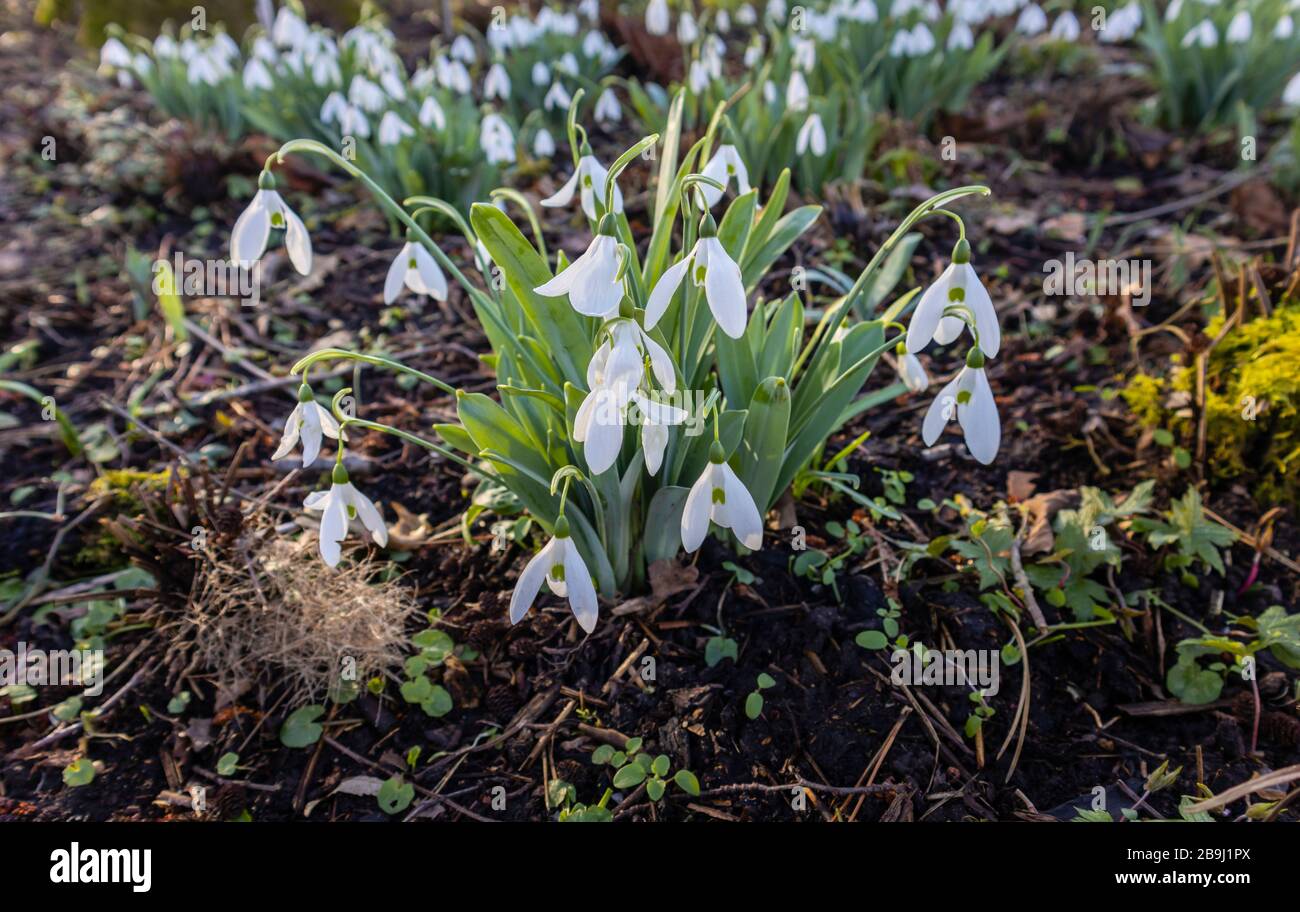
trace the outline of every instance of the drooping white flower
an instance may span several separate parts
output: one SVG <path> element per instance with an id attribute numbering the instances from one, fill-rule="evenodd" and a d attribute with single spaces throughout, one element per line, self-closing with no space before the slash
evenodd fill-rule
<path id="1" fill-rule="evenodd" d="M 406 101 L 406 90 L 401 78 L 395 70 L 390 69 L 384 71 L 379 78 L 380 85 L 389 98 L 398 102 Z"/>
<path id="2" fill-rule="evenodd" d="M 689 10 L 683 10 L 679 17 L 677 31 L 677 37 L 679 42 L 684 45 L 689 45 L 694 43 L 699 37 L 699 30 L 692 15 Z"/>
<path id="3" fill-rule="evenodd" d="M 1031 3 L 1022 10 L 1017 20 L 1015 27 L 1016 31 L 1029 36 L 1037 35 L 1044 31 L 1048 24 L 1046 14 L 1036 3 Z"/>
<path id="4" fill-rule="evenodd" d="M 681 521 L 681 536 L 684 549 L 688 554 L 698 550 L 707 535 L 711 521 L 722 527 L 731 529 L 744 546 L 752 550 L 761 549 L 763 533 L 762 518 L 752 496 L 723 458 L 720 446 L 715 443 L 710 452 L 710 462 L 689 492 L 683 510 Z"/>
<path id="5" fill-rule="evenodd" d="M 807 108 L 809 97 L 809 93 L 806 81 L 801 71 L 795 70 L 791 74 L 786 91 L 786 107 L 793 111 L 801 111 Z"/>
<path id="6" fill-rule="evenodd" d="M 319 87 L 331 86 L 340 84 L 342 80 L 342 74 L 337 60 L 333 56 L 323 55 L 312 61 L 311 68 L 311 77 L 314 84 Z"/>
<path id="7" fill-rule="evenodd" d="M 591 633 L 595 628 L 598 618 L 599 607 L 592 578 L 581 555 L 569 534 L 567 521 L 563 517 L 556 523 L 555 536 L 530 560 L 521 573 L 511 597 L 509 615 L 512 624 L 518 623 L 528 613 L 544 582 L 553 594 L 568 601 L 575 618 L 586 633 Z"/>
<path id="8" fill-rule="evenodd" d="M 711 80 L 709 69 L 702 60 L 697 58 L 691 62 L 689 69 L 688 82 L 691 92 L 697 95 L 704 93 L 709 87 Z"/>
<path id="9" fill-rule="evenodd" d="M 992 463 L 999 449 L 1001 436 L 1000 421 L 995 401 L 984 370 L 984 357 L 976 347 L 967 358 L 967 363 L 953 380 L 946 384 L 933 401 L 923 421 L 922 438 L 927 447 L 933 445 L 949 421 L 955 416 L 961 427 L 969 450 L 978 461 L 986 465 Z"/>
<path id="10" fill-rule="evenodd" d="M 324 435 L 337 440 L 341 430 L 333 415 L 316 401 L 310 387 L 305 383 L 300 386 L 298 397 L 299 401 L 288 417 L 283 428 L 280 444 L 271 458 L 275 461 L 287 456 L 301 440 L 303 451 L 303 467 L 307 468 L 314 464 L 319 454 Z"/>
<path id="11" fill-rule="evenodd" d="M 422 245 L 412 240 L 408 233 L 408 239 L 395 258 L 387 274 L 384 289 L 384 304 L 393 304 L 404 287 L 417 294 L 427 295 L 441 301 L 447 300 L 448 288 L 445 276 L 430 252 Z"/>
<path id="12" fill-rule="evenodd" d="M 274 84 L 271 74 L 263 62 L 259 58 L 250 58 L 243 71 L 243 84 L 246 90 L 251 91 L 272 89 Z"/>
<path id="13" fill-rule="evenodd" d="M 452 43 L 450 50 L 450 54 L 453 59 L 469 64 L 475 62 L 477 54 L 474 44 L 467 36 L 462 34 L 457 36 Z"/>
<path id="14" fill-rule="evenodd" d="M 117 37 L 110 37 L 101 48 L 100 57 L 100 73 L 110 75 L 120 69 L 130 69 L 133 61 L 132 55 L 128 48 Z"/>
<path id="15" fill-rule="evenodd" d="M 707 212 L 701 222 L 700 237 L 690 252 L 664 271 L 652 291 L 646 306 L 645 321 L 647 328 L 653 328 L 664 314 L 688 270 L 695 285 L 703 288 L 708 306 L 717 324 L 727 336 L 737 340 L 745 332 L 747 317 L 746 295 L 741 270 L 716 237 L 716 223 Z"/>
<path id="16" fill-rule="evenodd" d="M 1225 33 L 1225 41 L 1230 44 L 1243 44 L 1250 40 L 1253 30 L 1253 23 L 1249 12 L 1243 9 L 1238 11 L 1230 21 Z"/>
<path id="17" fill-rule="evenodd" d="M 394 146 L 406 138 L 414 135 L 414 128 L 401 119 L 395 112 L 390 110 L 386 112 L 381 120 L 378 130 L 377 137 L 379 144 L 385 146 Z"/>
<path id="18" fill-rule="evenodd" d="M 1292 107 L 1300 107 L 1300 73 L 1298 73 L 1289 80 L 1284 89 L 1282 97 L 1283 104 Z"/>
<path id="19" fill-rule="evenodd" d="M 543 99 L 543 109 L 548 110 L 567 110 L 571 103 L 571 97 L 560 81 L 554 81 Z"/>
<path id="20" fill-rule="evenodd" d="M 723 33 L 730 31 L 731 27 L 731 22 L 729 14 L 725 7 L 717 9 L 714 19 L 714 26 L 718 32 Z"/>
<path id="21" fill-rule="evenodd" d="M 1175 21 L 1181 13 L 1183 8 L 1183 0 L 1173 0 L 1166 9 L 1165 16 L 1165 22 L 1171 22 Z"/>
<path id="22" fill-rule="evenodd" d="M 511 85 L 508 73 L 502 64 L 494 63 L 489 69 L 484 81 L 483 93 L 486 99 L 498 98 L 508 101 L 511 93 Z"/>
<path id="23" fill-rule="evenodd" d="M 287 6 L 282 6 L 277 13 L 272 29 L 272 38 L 276 44 L 282 47 L 296 46 L 305 41 L 310 34 L 310 30 L 306 23 Z"/>
<path id="24" fill-rule="evenodd" d="M 668 33 L 670 24 L 670 15 L 667 0 L 650 0 L 646 7 L 645 20 L 646 31 L 654 35 L 664 35 Z"/>
<path id="25" fill-rule="evenodd" d="M 1106 18 L 1104 27 L 1100 34 L 1100 41 L 1107 43 L 1115 43 L 1129 40 L 1135 35 L 1142 22 L 1143 16 L 1141 7 L 1134 1 L 1112 13 Z"/>
<path id="26" fill-rule="evenodd" d="M 369 121 L 364 112 L 360 107 L 350 104 L 346 104 L 339 112 L 338 121 L 340 131 L 343 136 L 352 136 L 366 138 L 370 136 L 370 128 Z"/>
<path id="27" fill-rule="evenodd" d="M 825 130 L 819 114 L 811 113 L 799 131 L 796 140 L 796 154 L 803 155 L 810 151 L 814 156 L 819 157 L 825 154 L 827 146 L 827 140 Z"/>
<path id="28" fill-rule="evenodd" d="M 752 5 L 748 3 L 743 3 L 736 11 L 736 20 L 739 24 L 748 26 L 756 24 L 757 20 L 757 15 Z"/>
<path id="29" fill-rule="evenodd" d="M 907 350 L 905 345 L 901 343 L 896 348 L 896 354 L 897 369 L 899 376 L 909 391 L 916 393 L 923 392 L 928 388 L 930 381 L 929 377 L 918 357 Z"/>
<path id="30" fill-rule="evenodd" d="M 550 81 L 551 77 L 549 68 L 543 62 L 539 61 L 534 63 L 531 69 L 531 78 L 534 85 L 538 87 L 545 85 Z"/>
<path id="31" fill-rule="evenodd" d="M 351 519 L 359 519 L 373 541 L 382 547 L 387 545 L 388 533 L 382 516 L 371 500 L 353 486 L 341 464 L 336 464 L 333 474 L 331 488 L 327 491 L 317 491 L 307 497 L 303 505 L 305 509 L 322 512 L 319 536 L 319 550 L 327 566 L 336 567 L 341 559 L 341 545 L 347 536 Z"/>
<path id="32" fill-rule="evenodd" d="M 1080 28 L 1078 20 L 1073 12 L 1067 10 L 1058 16 L 1057 20 L 1053 23 L 1050 33 L 1051 37 L 1057 40 L 1068 42 L 1074 42 L 1079 38 Z"/>
<path id="33" fill-rule="evenodd" d="M 606 123 L 615 123 L 620 121 L 622 117 L 621 107 L 616 96 L 611 88 L 606 88 L 598 97 L 594 109 L 594 116 L 597 122 Z"/>
<path id="34" fill-rule="evenodd" d="M 582 210 L 587 217 L 593 221 L 597 218 L 596 201 L 608 210 L 609 203 L 605 196 L 608 171 L 593 155 L 590 148 L 584 144 L 574 174 L 555 194 L 541 201 L 541 205 L 548 207 L 562 207 L 570 204 L 576 191 L 578 191 Z M 623 212 L 623 196 L 615 181 L 613 192 L 613 212 Z"/>
<path id="35" fill-rule="evenodd" d="M 933 340 L 947 345 L 957 339 L 966 323 L 961 317 L 943 313 L 946 309 L 964 307 L 973 318 L 979 345 L 988 357 L 995 357 L 1000 349 L 1000 329 L 996 312 L 986 289 L 969 262 L 969 245 L 963 240 L 959 241 L 949 266 L 924 293 L 909 323 L 906 344 L 907 350 L 914 354 L 920 352 Z"/>
<path id="36" fill-rule="evenodd" d="M 1289 15 L 1283 15 L 1279 19 L 1273 30 L 1273 36 L 1277 39 L 1283 41 L 1289 40 L 1294 33 L 1294 23 L 1292 19 Z"/>
<path id="37" fill-rule="evenodd" d="M 385 108 L 388 102 L 385 93 L 381 87 L 364 76 L 358 74 L 353 77 L 348 90 L 348 99 L 354 105 L 370 113 L 375 113 Z"/>
<path id="38" fill-rule="evenodd" d="M 555 277 L 534 289 L 539 294 L 550 297 L 569 296 L 570 302 L 576 311 L 587 316 L 607 318 L 616 313 L 624 293 L 623 283 L 618 277 L 621 264 L 620 244 L 614 234 L 613 217 L 607 215 L 602 221 L 600 228 L 585 252 Z"/>
<path id="39" fill-rule="evenodd" d="M 513 163 L 516 159 L 516 154 L 513 134 L 503 118 L 498 113 L 491 113 L 484 116 L 480 125 L 480 144 L 489 163 L 494 164 Z"/>
<path id="40" fill-rule="evenodd" d="M 1188 47 L 1197 46 L 1205 48 L 1215 47 L 1218 43 L 1218 33 L 1211 19 L 1205 19 L 1188 31 L 1182 40 L 1182 47 Z"/>
<path id="41" fill-rule="evenodd" d="M 309 235 L 302 221 L 287 205 L 274 187 L 274 180 L 268 172 L 263 172 L 259 182 L 259 189 L 248 206 L 235 222 L 231 237 L 231 259 L 247 267 L 258 261 L 265 251 L 269 240 L 272 227 L 285 230 L 284 243 L 290 260 L 299 273 L 306 275 L 310 273 L 312 261 L 312 249 Z"/>
<path id="42" fill-rule="evenodd" d="M 540 128 L 534 138 L 533 147 L 533 153 L 536 158 L 549 158 L 555 154 L 556 150 L 556 145 L 552 136 L 546 128 Z"/>
<path id="43" fill-rule="evenodd" d="M 422 103 L 417 116 L 419 123 L 425 127 L 432 127 L 439 131 L 445 130 L 446 124 L 445 115 L 442 108 L 431 95 L 425 99 Z"/>
<path id="44" fill-rule="evenodd" d="M 724 144 L 719 146 L 702 170 L 702 175 L 718 182 L 724 189 L 720 190 L 707 184 L 700 185 L 707 207 L 712 208 L 721 197 L 733 178 L 735 179 L 738 193 L 742 195 L 750 192 L 751 187 L 746 166 L 735 146 L 731 144 Z"/>
<path id="45" fill-rule="evenodd" d="M 971 50 L 974 45 L 974 36 L 970 26 L 963 22 L 959 21 L 954 24 L 948 36 L 946 47 L 948 51 Z"/>
<path id="46" fill-rule="evenodd" d="M 761 36 L 755 36 L 755 38 L 747 47 L 744 53 L 743 61 L 746 68 L 753 68 L 759 64 L 763 58 L 764 48 L 764 44 Z"/>
<path id="47" fill-rule="evenodd" d="M 800 39 L 792 36 L 791 40 L 792 52 L 792 62 L 793 66 L 806 72 L 811 72 L 816 66 L 816 42 L 811 39 Z"/>

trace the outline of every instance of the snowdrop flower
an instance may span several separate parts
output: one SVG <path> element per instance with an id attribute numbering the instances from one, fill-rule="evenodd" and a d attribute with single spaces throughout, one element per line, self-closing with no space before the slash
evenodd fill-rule
<path id="1" fill-rule="evenodd" d="M 791 74 L 786 91 L 786 105 L 789 110 L 801 111 L 807 108 L 809 96 L 808 86 L 801 71 L 794 70 Z"/>
<path id="2" fill-rule="evenodd" d="M 1218 45 L 1218 33 L 1212 21 L 1205 19 L 1188 31 L 1182 42 L 1182 47 L 1199 46 L 1205 48 L 1210 48 Z"/>
<path id="3" fill-rule="evenodd" d="M 128 48 L 117 37 L 110 37 L 101 48 L 100 59 L 100 71 L 107 74 L 117 69 L 126 69 L 132 66 L 132 55 Z"/>
<path id="4" fill-rule="evenodd" d="M 677 30 L 677 37 L 679 42 L 683 45 L 689 45 L 694 43 L 699 37 L 699 30 L 691 13 L 687 10 L 683 10 L 679 18 Z"/>
<path id="5" fill-rule="evenodd" d="M 1284 15 L 1278 21 L 1273 31 L 1273 35 L 1276 39 L 1284 41 L 1289 40 L 1292 36 L 1294 32 L 1294 23 L 1290 16 Z"/>
<path id="6" fill-rule="evenodd" d="M 722 527 L 731 529 L 744 546 L 752 550 L 761 549 L 763 533 L 762 519 L 750 493 L 725 461 L 721 445 L 715 441 L 710 449 L 709 464 L 691 489 L 685 502 L 681 522 L 681 534 L 684 551 L 692 553 L 699 549 L 709 530 L 710 521 Z"/>
<path id="7" fill-rule="evenodd" d="M 957 339 L 967 322 L 960 317 L 944 313 L 948 308 L 965 306 L 973 320 L 978 344 L 989 357 L 995 357 L 1000 349 L 1000 329 L 996 312 L 986 290 L 970 263 L 969 243 L 963 237 L 955 246 L 950 265 L 924 293 L 910 321 L 906 342 L 907 351 L 914 354 L 920 352 L 933 340 L 947 345 Z"/>
<path id="8" fill-rule="evenodd" d="M 668 33 L 670 15 L 667 0 L 649 0 L 646 9 L 646 14 L 645 24 L 647 32 L 654 35 L 664 35 Z"/>
<path id="9" fill-rule="evenodd" d="M 549 68 L 543 63 L 539 61 L 533 64 L 531 71 L 531 78 L 534 85 L 539 87 L 547 84 L 551 79 Z"/>
<path id="10" fill-rule="evenodd" d="M 922 437 L 927 447 L 932 446 L 955 413 L 969 449 L 976 460 L 986 465 L 992 463 L 1000 447 L 1000 422 L 995 401 L 984 370 L 985 357 L 978 348 L 973 348 L 967 358 L 966 364 L 954 379 L 944 386 L 930 406 L 923 421 Z"/>
<path id="11" fill-rule="evenodd" d="M 338 122 L 342 136 L 352 136 L 366 138 L 370 136 L 370 129 L 369 122 L 362 109 L 354 105 L 345 104 L 339 113 Z"/>
<path id="12" fill-rule="evenodd" d="M 240 58 L 240 48 L 226 32 L 222 31 L 216 33 L 212 41 L 212 52 L 229 63 L 236 61 Z"/>
<path id="13" fill-rule="evenodd" d="M 622 111 L 616 96 L 611 88 L 606 88 L 597 99 L 594 110 L 594 116 L 597 122 L 608 123 L 614 123 L 620 121 L 622 116 Z"/>
<path id="14" fill-rule="evenodd" d="M 776 87 L 772 80 L 769 79 L 764 82 L 763 91 L 763 97 L 766 104 L 771 105 L 776 103 L 778 96 L 778 92 Z"/>
<path id="15" fill-rule="evenodd" d="M 701 172 L 704 176 L 716 181 L 723 186 L 723 191 L 706 184 L 701 184 L 700 189 L 704 197 L 707 208 L 712 208 L 720 199 L 734 176 L 738 193 L 742 195 L 750 192 L 751 187 L 746 166 L 735 146 L 731 144 L 723 144 L 718 147 Z"/>
<path id="16" fill-rule="evenodd" d="M 1300 73 L 1298 73 L 1290 79 L 1284 89 L 1282 97 L 1283 104 L 1292 107 L 1300 107 Z"/>
<path id="17" fill-rule="evenodd" d="M 796 140 L 796 154 L 803 155 L 810 151 L 814 156 L 819 157 L 825 154 L 827 146 L 827 139 L 823 124 L 819 114 L 811 113 L 799 131 Z"/>
<path id="18" fill-rule="evenodd" d="M 1050 32 L 1051 37 L 1057 40 L 1068 42 L 1074 42 L 1079 38 L 1080 28 L 1077 17 L 1071 12 L 1067 10 L 1061 14 L 1053 25 Z"/>
<path id="19" fill-rule="evenodd" d="M 1253 24 L 1249 12 L 1243 9 L 1237 12 L 1230 21 L 1225 34 L 1226 42 L 1232 44 L 1240 44 L 1248 42 L 1252 34 Z"/>
<path id="20" fill-rule="evenodd" d="M 319 454 L 324 436 L 339 440 L 341 431 L 333 414 L 317 402 L 310 387 L 304 382 L 298 392 L 298 403 L 288 416 L 283 429 L 280 444 L 271 459 L 278 460 L 287 456 L 301 440 L 303 450 L 303 468 L 307 468 L 314 464 Z"/>
<path id="21" fill-rule="evenodd" d="M 572 52 L 566 52 L 556 64 L 556 69 L 561 72 L 566 73 L 572 76 L 577 76 L 579 72 L 579 68 L 577 60 Z"/>
<path id="22" fill-rule="evenodd" d="M 536 158 L 550 158 L 556 153 L 556 145 L 553 138 L 547 129 L 541 127 L 534 138 L 533 147 L 533 153 Z"/>
<path id="23" fill-rule="evenodd" d="M 570 302 L 576 311 L 587 316 L 607 318 L 616 314 L 624 293 L 622 280 L 619 276 L 622 258 L 620 245 L 615 235 L 615 223 L 612 215 L 607 214 L 601 221 L 598 232 L 584 253 L 554 278 L 534 289 L 539 294 L 550 297 L 569 296 Z"/>
<path id="24" fill-rule="evenodd" d="M 547 110 L 558 109 L 562 111 L 567 110 L 571 103 L 571 96 L 558 80 L 553 83 L 543 99 L 543 107 Z"/>
<path id="25" fill-rule="evenodd" d="M 177 56 L 178 52 L 178 46 L 174 38 L 167 34 L 162 33 L 153 41 L 153 52 L 155 57 L 161 59 L 171 58 Z"/>
<path id="26" fill-rule="evenodd" d="M 589 20 L 594 21 L 599 18 L 599 0 L 582 0 L 578 5 L 578 12 Z"/>
<path id="27" fill-rule="evenodd" d="M 261 258 L 267 246 L 272 227 L 285 230 L 284 241 L 290 260 L 299 273 L 306 275 L 311 272 L 312 252 L 310 238 L 302 221 L 285 203 L 275 188 L 275 183 L 271 173 L 263 170 L 258 183 L 259 189 L 248 206 L 235 222 L 231 237 L 231 258 L 246 268 Z"/>
<path id="28" fill-rule="evenodd" d="M 1130 3 L 1109 15 L 1100 34 L 1100 41 L 1107 43 L 1115 43 L 1129 40 L 1135 35 L 1142 22 L 1142 10 L 1136 3 Z"/>
<path id="29" fill-rule="evenodd" d="M 1023 9 L 1018 18 L 1014 29 L 1023 34 L 1030 36 L 1036 35 L 1044 31 L 1047 27 L 1047 16 L 1038 5 L 1032 3 Z"/>
<path id="30" fill-rule="evenodd" d="M 203 84 L 215 86 L 220 82 L 226 71 L 225 62 L 206 53 L 197 55 L 189 61 L 188 74 L 188 82 L 192 85 Z"/>
<path id="31" fill-rule="evenodd" d="M 1183 7 L 1183 0 L 1173 0 L 1166 9 L 1165 18 L 1165 22 L 1172 22 L 1177 19 L 1181 12 Z"/>
<path id="32" fill-rule="evenodd" d="M 473 42 L 466 36 L 462 34 L 456 37 L 451 46 L 450 51 L 450 56 L 455 60 L 461 61 L 468 64 L 475 62 L 477 54 Z"/>
<path id="33" fill-rule="evenodd" d="M 791 38 L 793 52 L 792 59 L 793 66 L 806 72 L 811 72 L 816 66 L 816 42 L 810 39 Z"/>
<path id="34" fill-rule="evenodd" d="M 386 108 L 387 100 L 383 88 L 358 73 L 351 81 L 348 91 L 348 98 L 350 102 L 365 111 L 375 113 Z"/>
<path id="35" fill-rule="evenodd" d="M 707 212 L 700 222 L 700 238 L 690 252 L 664 271 L 652 291 L 645 310 L 645 326 L 652 329 L 663 315 L 689 268 L 692 281 L 698 287 L 703 287 L 709 308 L 717 324 L 727 336 L 737 340 L 744 334 L 747 320 L 746 296 L 740 268 L 726 251 L 717 237 L 716 221 Z"/>
<path id="36" fill-rule="evenodd" d="M 597 217 L 595 203 L 597 199 L 608 211 L 609 203 L 605 196 L 605 186 L 608 174 L 607 169 L 599 163 L 592 153 L 590 146 L 584 143 L 580 151 L 580 159 L 573 175 L 555 194 L 541 201 L 541 205 L 547 207 L 562 207 L 571 203 L 576 189 L 579 193 L 581 207 L 587 218 L 594 221 Z M 616 181 L 613 192 L 613 212 L 623 212 L 623 197 Z"/>
<path id="37" fill-rule="evenodd" d="M 282 47 L 297 46 L 308 38 L 310 31 L 306 23 L 291 10 L 287 5 L 279 9 L 272 28 L 271 36 L 275 43 Z"/>
<path id="38" fill-rule="evenodd" d="M 757 20 L 757 15 L 752 5 L 745 3 L 740 6 L 736 11 L 736 21 L 742 25 L 750 26 L 756 24 Z"/>
<path id="39" fill-rule="evenodd" d="M 379 144 L 385 146 L 394 146 L 406 138 L 414 135 L 414 128 L 401 119 L 396 113 L 390 110 L 384 114 L 379 125 L 377 137 Z"/>
<path id="40" fill-rule="evenodd" d="M 272 89 L 274 84 L 270 72 L 261 60 L 257 58 L 250 58 L 243 71 L 243 84 L 246 90 L 251 91 Z"/>
<path id="41" fill-rule="evenodd" d="M 924 392 L 928 388 L 930 381 L 927 373 L 917 356 L 907 351 L 905 344 L 900 342 L 896 348 L 897 371 L 901 379 L 909 391 L 916 393 Z"/>
<path id="42" fill-rule="evenodd" d="M 974 44 L 974 37 L 971 28 L 965 22 L 957 21 L 949 34 L 946 47 L 948 51 L 971 50 Z"/>
<path id="43" fill-rule="evenodd" d="M 913 56 L 923 56 L 932 52 L 936 45 L 933 34 L 925 23 L 919 21 L 913 29 L 911 41 Z"/>
<path id="44" fill-rule="evenodd" d="M 414 241 L 408 231 L 407 240 L 390 266 L 384 286 L 384 303 L 389 306 L 397 299 L 404 287 L 417 294 L 427 295 L 441 301 L 447 300 L 448 287 L 445 276 L 430 252 L 422 245 Z"/>
<path id="45" fill-rule="evenodd" d="M 371 500 L 357 490 L 351 483 L 341 463 L 337 463 L 333 469 L 331 490 L 314 492 L 307 497 L 303 505 L 305 509 L 322 512 L 319 540 L 320 554 L 328 566 L 337 567 L 341 557 L 341 544 L 346 538 L 350 521 L 355 518 L 360 520 L 374 542 L 382 547 L 387 545 L 388 533 L 381 515 Z"/>
<path id="46" fill-rule="evenodd" d="M 401 79 L 395 70 L 385 70 L 381 75 L 379 79 L 381 87 L 384 91 L 392 100 L 399 102 L 406 100 L 406 91 Z"/>
<path id="47" fill-rule="evenodd" d="M 516 624 L 527 615 L 544 582 L 553 594 L 568 601 L 575 618 L 584 631 L 589 634 L 594 630 L 598 619 L 598 602 L 592 579 L 583 559 L 571 537 L 567 520 L 562 516 L 556 521 L 554 537 L 530 560 L 521 573 L 511 597 L 509 615 L 512 624 Z"/>
<path id="48" fill-rule="evenodd" d="M 731 27 L 731 22 L 729 14 L 725 7 L 717 9 L 714 19 L 714 26 L 718 32 L 724 33 L 730 31 Z"/>
<path id="49" fill-rule="evenodd" d="M 786 17 L 786 5 L 784 0 L 769 0 L 765 13 L 766 18 L 774 22 L 783 22 Z"/>
<path id="50" fill-rule="evenodd" d="M 491 113 L 483 117 L 480 127 L 480 144 L 490 164 L 513 163 L 516 158 L 513 134 L 503 118 L 499 114 Z"/>
<path id="51" fill-rule="evenodd" d="M 708 68 L 701 59 L 696 59 L 691 62 L 688 81 L 691 91 L 695 94 L 701 94 L 708 89 L 711 79 Z"/>
<path id="52" fill-rule="evenodd" d="M 337 59 L 327 55 L 323 55 L 316 58 L 311 65 L 311 77 L 314 84 L 319 87 L 337 85 L 342 82 L 342 75 Z"/>
<path id="53" fill-rule="evenodd" d="M 857 0 L 844 14 L 847 19 L 862 23 L 871 23 L 878 21 L 878 12 L 872 0 Z"/>
<path id="54" fill-rule="evenodd" d="M 483 92 L 486 99 L 498 98 L 509 100 L 511 92 L 511 85 L 507 70 L 499 63 L 494 63 L 490 68 L 485 78 Z"/>
<path id="55" fill-rule="evenodd" d="M 263 61 L 265 63 L 274 63 L 278 55 L 273 42 L 265 35 L 258 35 L 252 43 L 251 56 Z"/>
<path id="56" fill-rule="evenodd" d="M 761 62 L 764 51 L 764 44 L 761 36 L 755 36 L 755 40 L 745 49 L 743 60 L 744 66 L 751 69 Z"/>
<path id="57" fill-rule="evenodd" d="M 444 130 L 446 125 L 445 115 L 442 108 L 433 97 L 427 97 L 422 103 L 417 116 L 419 123 L 426 128 L 432 127 L 439 131 Z"/>

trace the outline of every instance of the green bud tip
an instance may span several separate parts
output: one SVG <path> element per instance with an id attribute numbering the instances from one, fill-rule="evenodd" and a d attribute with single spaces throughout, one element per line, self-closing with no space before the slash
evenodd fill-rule
<path id="1" fill-rule="evenodd" d="M 722 464 L 725 460 L 725 452 L 720 442 L 715 440 L 711 445 L 709 451 L 709 459 L 712 464 Z"/>
<path id="2" fill-rule="evenodd" d="M 268 170 L 263 170 L 260 175 L 258 181 L 258 186 L 260 190 L 276 190 L 276 182 L 272 173 Z"/>
<path id="3" fill-rule="evenodd" d="M 341 461 L 335 464 L 332 473 L 332 482 L 335 484 L 345 484 L 349 483 L 349 476 Z"/>
<path id="4" fill-rule="evenodd" d="M 566 517 L 561 515 L 554 524 L 554 537 L 562 539 L 570 537 L 570 526 Z"/>
<path id="5" fill-rule="evenodd" d="M 314 400 L 314 395 L 312 390 L 306 382 L 303 382 L 299 388 L 297 398 L 300 403 L 307 403 Z"/>
<path id="6" fill-rule="evenodd" d="M 982 369 L 985 364 L 985 357 L 982 352 L 978 347 L 973 347 L 968 353 L 966 361 L 967 366 L 973 369 Z"/>
<path id="7" fill-rule="evenodd" d="M 907 353 L 906 343 L 904 341 L 900 341 L 895 347 L 895 354 L 901 357 L 906 355 Z"/>
<path id="8" fill-rule="evenodd" d="M 579 153 L 581 157 L 588 157 L 593 155 L 593 150 L 589 143 L 585 139 L 580 147 Z"/>
<path id="9" fill-rule="evenodd" d="M 711 213 L 706 212 L 699 222 L 699 233 L 701 238 L 710 237 L 716 237 L 717 233 L 717 224 Z"/>
<path id="10" fill-rule="evenodd" d="M 966 264 L 970 262 L 970 246 L 968 241 L 963 237 L 958 241 L 953 250 L 952 257 L 952 262 L 956 264 Z"/>
<path id="11" fill-rule="evenodd" d="M 617 234 L 617 223 L 613 213 L 606 213 L 601 219 L 598 225 L 597 234 L 604 236 L 615 237 Z"/>

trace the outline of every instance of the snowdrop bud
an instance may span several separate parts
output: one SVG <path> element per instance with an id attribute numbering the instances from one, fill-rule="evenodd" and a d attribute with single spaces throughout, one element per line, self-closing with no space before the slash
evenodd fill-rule
<path id="1" fill-rule="evenodd" d="M 668 33 L 670 21 L 670 12 L 668 7 L 667 0 L 650 0 L 646 7 L 645 22 L 647 32 L 654 35 L 664 35 Z"/>

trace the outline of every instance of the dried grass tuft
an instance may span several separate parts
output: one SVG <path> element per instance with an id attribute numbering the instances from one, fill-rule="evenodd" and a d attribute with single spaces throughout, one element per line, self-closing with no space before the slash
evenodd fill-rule
<path id="1" fill-rule="evenodd" d="M 191 667 L 201 668 L 213 676 L 225 703 L 259 684 L 271 687 L 295 702 L 320 699 L 339 679 L 341 671 L 347 666 L 360 682 L 399 667 L 407 648 L 406 621 L 418 608 L 410 590 L 396 581 L 371 583 L 356 571 L 329 569 L 315 553 L 314 538 L 295 542 L 264 529 L 243 536 L 238 546 L 208 561 L 200 585 L 178 624 L 176 644 L 191 652 Z"/>

